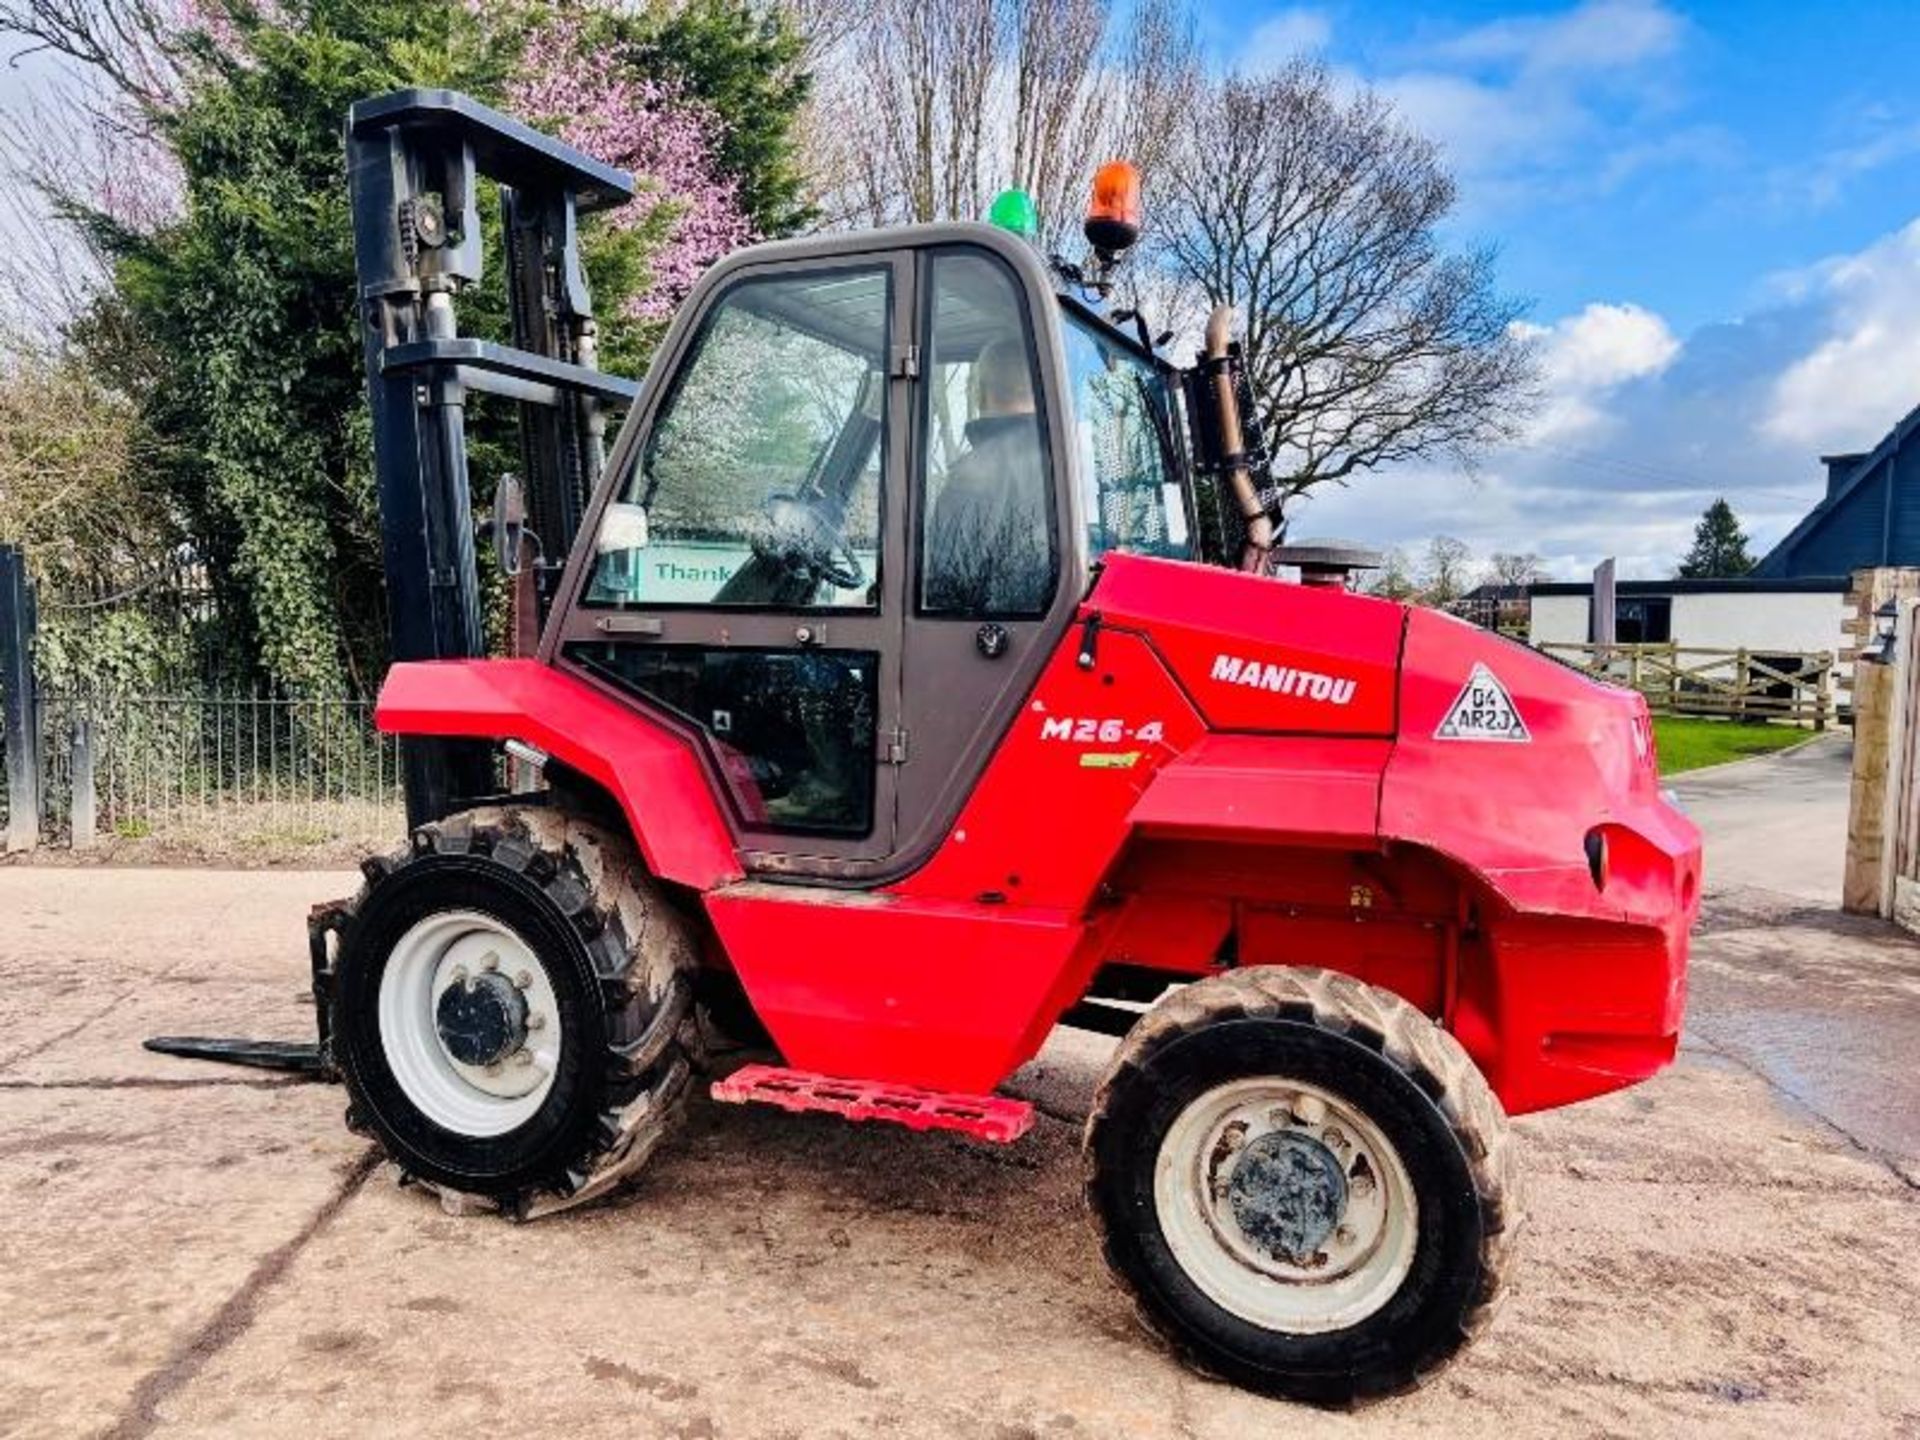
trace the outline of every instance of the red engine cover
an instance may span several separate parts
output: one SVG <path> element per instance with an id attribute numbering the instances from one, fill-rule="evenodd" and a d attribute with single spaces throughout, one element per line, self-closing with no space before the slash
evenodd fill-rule
<path id="1" fill-rule="evenodd" d="M 1390 737 L 1395 731 L 1397 665 L 1407 611 L 1397 604 L 1196 565 L 1112 555 L 1088 604 L 1107 624 L 1143 630 L 1214 730 Z"/>

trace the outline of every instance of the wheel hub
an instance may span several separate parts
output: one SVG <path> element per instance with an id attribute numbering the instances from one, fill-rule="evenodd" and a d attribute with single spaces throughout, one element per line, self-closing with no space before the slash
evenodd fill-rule
<path id="1" fill-rule="evenodd" d="M 1280 1260 L 1304 1266 L 1332 1235 L 1346 1209 L 1348 1184 L 1340 1159 L 1316 1137 L 1296 1131 L 1272 1131 L 1247 1144 L 1233 1169 L 1226 1196 L 1234 1221 L 1248 1239 Z"/>
<path id="2" fill-rule="evenodd" d="M 436 1032 L 451 1058 L 464 1065 L 481 1066 L 496 1064 L 520 1049 L 526 1039 L 528 1008 L 524 996 L 510 980 L 493 970 L 450 986 L 440 994 L 435 1013 Z"/>
<path id="3" fill-rule="evenodd" d="M 1405 1165 L 1378 1125 L 1354 1103 L 1326 1088 L 1273 1075 L 1230 1081 L 1198 1096 L 1179 1114 L 1163 1137 L 1155 1171 L 1155 1204 L 1163 1235 L 1180 1266 L 1210 1299 L 1246 1321 L 1291 1334 L 1321 1333 L 1351 1325 L 1386 1304 L 1412 1265 L 1419 1206 Z"/>
<path id="4" fill-rule="evenodd" d="M 464 1137 L 503 1135 L 534 1116 L 553 1087 L 567 1039 L 557 992 L 547 969 L 524 938 L 498 918 L 478 911 L 445 911 L 426 916 L 394 942 L 379 986 L 378 1018 L 383 1051 L 400 1090 L 428 1120 Z"/>

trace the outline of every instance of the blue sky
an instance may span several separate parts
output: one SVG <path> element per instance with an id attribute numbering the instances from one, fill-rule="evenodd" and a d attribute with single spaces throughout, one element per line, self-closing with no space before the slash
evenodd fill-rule
<path id="1" fill-rule="evenodd" d="M 1461 183 L 1457 238 L 1499 246 L 1503 287 L 1531 300 L 1550 396 L 1526 443 L 1491 456 L 1477 480 L 1428 466 L 1369 477 L 1309 505 L 1295 533 L 1330 532 L 1413 546 L 1442 529 L 1482 549 L 1532 549 L 1568 576 L 1613 552 L 1629 574 L 1667 574 L 1705 503 L 1725 492 L 1764 550 L 1819 496 L 1821 450 L 1869 448 L 1920 396 L 1920 7 L 1913 4 L 1607 0 L 1527 6 L 1471 0 L 1243 6 L 1216 2 L 1205 14 L 1206 38 L 1219 64 L 1254 70 L 1304 51 L 1392 97 L 1410 123 L 1440 141 Z"/>

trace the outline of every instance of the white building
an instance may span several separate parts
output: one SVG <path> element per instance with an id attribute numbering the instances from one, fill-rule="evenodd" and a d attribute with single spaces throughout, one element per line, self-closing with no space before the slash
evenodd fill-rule
<path id="1" fill-rule="evenodd" d="M 1846 601 L 1850 583 L 1846 576 L 1779 579 L 1623 581 L 1616 584 L 1616 643 L 1673 643 L 1685 647 L 1749 651 L 1757 655 L 1832 652 L 1836 658 L 1855 643 L 1842 627 L 1853 614 Z M 1533 643 L 1584 643 L 1591 639 L 1592 584 L 1586 583 L 1540 583 L 1531 589 L 1528 639 Z"/>

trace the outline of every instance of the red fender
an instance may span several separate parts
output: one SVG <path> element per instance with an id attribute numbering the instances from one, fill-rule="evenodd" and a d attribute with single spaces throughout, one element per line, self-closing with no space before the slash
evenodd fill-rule
<path id="1" fill-rule="evenodd" d="M 691 747 L 632 708 L 610 699 L 582 681 L 531 659 L 397 663 L 390 669 L 375 711 L 379 729 L 392 734 L 523 741 L 603 785 L 620 803 L 651 874 L 704 891 L 741 878 L 744 873 L 727 825 L 715 803 L 712 787 Z"/>
<path id="2" fill-rule="evenodd" d="M 1701 844 L 1698 828 L 1662 798 L 1644 700 L 1632 692 L 1598 684 L 1578 672 L 1447 616 L 1418 608 L 1411 612 L 1402 677 L 1400 733 L 1382 789 L 1382 836 L 1429 846 L 1469 867 L 1518 913 L 1668 927 L 1683 936 L 1697 913 Z M 1478 668 L 1506 689 L 1527 730 L 1524 742 L 1449 740 L 1441 734 L 1452 705 Z M 1612 864 L 1604 894 L 1593 882 L 1586 851 L 1586 835 L 1597 828 L 1608 836 Z"/>

